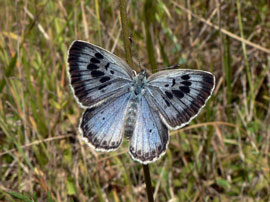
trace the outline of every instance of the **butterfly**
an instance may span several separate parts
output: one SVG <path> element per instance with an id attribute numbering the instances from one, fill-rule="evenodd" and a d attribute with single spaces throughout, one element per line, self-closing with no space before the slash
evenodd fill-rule
<path id="1" fill-rule="evenodd" d="M 117 149 L 122 142 L 124 135 L 130 142 L 129 153 L 133 160 L 135 160 L 143 164 L 147 164 L 155 161 L 165 154 L 169 141 L 169 129 L 178 129 L 183 127 L 196 117 L 207 101 L 210 97 L 215 87 L 215 77 L 212 73 L 198 70 L 178 69 L 161 71 L 152 75 L 147 78 L 145 70 L 137 74 L 120 58 L 108 51 L 102 48 L 84 41 L 76 40 L 71 45 L 68 52 L 68 71 L 71 89 L 76 100 L 81 106 L 86 109 L 83 113 L 80 121 L 79 128 L 83 140 L 92 148 L 98 151 L 112 151 Z"/>

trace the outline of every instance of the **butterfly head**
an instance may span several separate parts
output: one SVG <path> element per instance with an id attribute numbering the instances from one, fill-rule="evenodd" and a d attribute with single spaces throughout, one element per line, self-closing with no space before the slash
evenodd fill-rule
<path id="1" fill-rule="evenodd" d="M 143 93 L 144 89 L 144 86 L 146 82 L 146 72 L 144 69 L 143 71 L 136 75 L 133 79 L 132 90 L 136 96 L 142 93 Z"/>
<path id="2" fill-rule="evenodd" d="M 146 79 L 147 74 L 144 68 L 138 75 L 137 74 L 138 79 L 142 80 L 142 81 Z"/>

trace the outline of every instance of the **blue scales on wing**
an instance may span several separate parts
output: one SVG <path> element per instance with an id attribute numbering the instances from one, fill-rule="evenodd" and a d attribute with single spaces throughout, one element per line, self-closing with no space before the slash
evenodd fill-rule
<path id="1" fill-rule="evenodd" d="M 83 138 L 88 145 L 93 148 L 100 151 L 111 151 L 117 149 L 120 145 L 122 141 L 123 137 L 124 123 L 124 118 L 130 96 L 130 94 L 128 93 L 118 98 L 109 99 L 104 102 L 100 105 L 87 109 L 83 114 L 79 127 Z"/>
<path id="2" fill-rule="evenodd" d="M 150 107 L 143 95 L 142 95 L 138 104 L 137 119 L 135 127 L 133 134 L 131 138 L 129 152 L 131 156 L 134 160 L 141 162 L 139 163 L 147 164 L 156 160 L 160 158 L 166 151 L 167 146 L 169 141 L 168 129 L 166 125 L 162 121 L 158 112 L 154 108 Z"/>

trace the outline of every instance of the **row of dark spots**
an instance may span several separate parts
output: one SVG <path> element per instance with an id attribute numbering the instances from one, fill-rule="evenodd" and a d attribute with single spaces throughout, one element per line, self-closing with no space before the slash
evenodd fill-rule
<path id="1" fill-rule="evenodd" d="M 160 156 L 155 154 L 161 154 L 160 153 L 162 152 L 162 146 L 160 145 L 157 147 L 157 153 L 156 152 L 155 150 L 150 151 L 152 152 L 146 152 L 142 157 L 143 152 L 142 154 L 142 150 L 138 150 L 136 153 L 134 147 L 133 148 L 131 145 L 130 150 L 134 157 L 140 157 L 141 160 L 150 160 L 155 159 L 153 158 Z"/>
<path id="2" fill-rule="evenodd" d="M 99 69 L 99 66 L 95 65 L 97 64 L 90 63 L 87 67 L 88 70 L 92 71 L 91 74 L 94 78 L 97 78 L 104 75 L 104 72 L 103 72 L 99 70 L 96 69 Z M 110 64 L 111 63 L 107 63 L 105 66 L 105 69 L 108 70 L 108 68 Z M 109 73 L 114 74 L 114 71 L 112 70 L 109 71 L 111 72 Z"/>
<path id="3" fill-rule="evenodd" d="M 184 80 L 186 81 L 184 81 L 183 81 L 180 83 L 186 86 L 190 86 L 192 83 L 189 81 L 186 80 L 189 80 L 190 78 L 190 76 L 188 75 L 183 75 L 181 78 Z M 176 83 L 175 78 L 174 80 L 173 78 L 171 87 L 173 87 Z M 166 84 L 163 86 L 168 87 L 169 87 L 169 84 Z"/>
<path id="4" fill-rule="evenodd" d="M 95 57 L 91 58 L 90 60 L 90 64 L 88 64 L 87 69 L 93 72 L 91 72 L 92 77 L 97 78 L 104 75 L 104 73 L 98 70 L 100 68 L 99 64 L 101 59 L 105 58 L 103 57 L 104 56 L 99 53 L 95 53 Z"/>
<path id="5" fill-rule="evenodd" d="M 186 94 L 190 92 L 190 88 L 188 86 L 192 85 L 190 81 L 186 81 L 190 79 L 190 76 L 188 75 L 184 75 L 180 77 L 182 78 L 180 79 L 186 80 L 184 81 L 180 82 L 186 86 L 181 86 L 180 85 L 179 90 L 172 90 L 171 92 L 167 91 L 165 91 L 166 96 L 170 99 L 174 99 L 173 98 L 175 95 L 178 99 L 182 99 L 184 96 L 184 94 Z M 173 79 L 171 88 L 172 87 L 175 85 L 175 79 Z M 166 84 L 165 87 L 167 87 L 170 85 Z M 169 106 L 168 104 L 165 99 L 166 104 Z"/>
<path id="6" fill-rule="evenodd" d="M 106 149 L 115 148 L 119 146 L 120 142 L 121 141 L 117 141 L 115 142 L 116 141 L 111 142 L 110 146 L 109 144 L 110 143 L 105 140 L 104 141 L 100 140 L 96 137 L 94 137 L 91 141 L 93 145 L 95 145 L 96 148 L 102 148 Z"/>
<path id="7" fill-rule="evenodd" d="M 99 68 L 99 66 L 95 64 L 99 64 L 100 62 L 100 60 L 104 59 L 103 55 L 97 52 L 96 54 L 95 52 L 95 57 L 91 58 L 90 61 L 91 62 L 87 67 L 87 69 L 91 70 L 95 70 Z"/>
<path id="8" fill-rule="evenodd" d="M 165 91 L 166 96 L 170 99 L 173 99 L 174 95 L 175 96 L 180 99 L 182 99 L 184 97 L 184 93 L 182 91 L 178 90 L 172 90 L 172 93 L 168 91 Z"/>
<path id="9" fill-rule="evenodd" d="M 97 70 L 101 67 L 99 66 L 101 62 L 100 60 L 104 59 L 103 55 L 99 53 L 95 53 L 95 57 L 92 57 L 90 60 L 90 64 L 88 64 L 87 69 L 93 72 L 91 72 L 92 77 L 97 78 L 104 75 L 104 72 Z M 105 68 L 107 71 L 110 65 L 109 61 L 105 66 Z M 109 72 L 112 74 L 114 74 L 114 71 L 112 70 Z"/>

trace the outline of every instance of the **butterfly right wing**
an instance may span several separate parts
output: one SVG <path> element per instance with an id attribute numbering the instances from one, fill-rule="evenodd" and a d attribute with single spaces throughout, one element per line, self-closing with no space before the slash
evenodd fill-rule
<path id="1" fill-rule="evenodd" d="M 92 148 L 98 151 L 109 151 L 116 150 L 120 145 L 122 141 L 123 137 L 123 130 L 124 120 L 128 102 L 130 98 L 130 93 L 127 93 L 117 98 L 108 99 L 100 105 L 89 108 L 83 113 L 80 124 L 79 129 L 81 133 L 83 140 Z"/>
<path id="2" fill-rule="evenodd" d="M 198 70 L 191 70 L 177 69 L 175 70 L 170 70 L 162 71 L 152 75 L 148 78 L 146 91 L 145 92 L 145 96 L 149 104 L 153 107 L 157 108 L 160 113 L 163 120 L 170 129 L 177 129 L 181 128 L 190 122 L 190 121 L 197 116 L 200 111 L 205 105 L 207 101 L 210 97 L 214 89 L 215 85 L 215 76 L 209 72 Z"/>
<path id="3" fill-rule="evenodd" d="M 128 88 L 132 80 L 133 72 L 129 67 L 124 61 L 113 54 L 99 47 L 89 43 L 77 40 L 73 42 L 69 50 L 68 55 L 68 60 L 69 68 L 68 72 L 70 76 L 70 80 L 71 88 L 76 99 L 83 107 L 91 107 L 101 102 L 110 97 L 118 97 L 128 92 Z"/>

